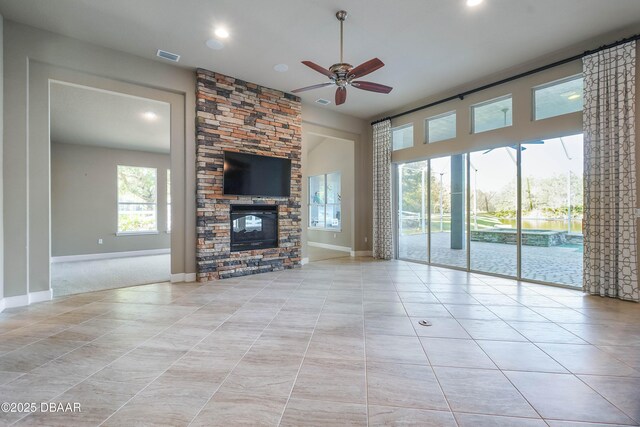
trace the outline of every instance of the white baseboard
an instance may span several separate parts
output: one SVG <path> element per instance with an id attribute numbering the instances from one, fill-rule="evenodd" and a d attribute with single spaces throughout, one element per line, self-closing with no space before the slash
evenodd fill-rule
<path id="1" fill-rule="evenodd" d="M 372 251 L 351 251 L 350 255 L 353 257 L 371 257 L 372 255 Z"/>
<path id="2" fill-rule="evenodd" d="M 91 254 L 75 255 L 52 257 L 51 259 L 51 263 L 86 261 L 108 259 L 112 259 L 129 257 L 150 256 L 155 255 L 170 254 L 170 249 L 155 249 L 149 250 L 129 251 L 123 252 L 101 253 Z"/>
<path id="3" fill-rule="evenodd" d="M 305 257 L 301 259 L 301 265 L 305 265 L 309 263 L 309 258 L 307 257 Z"/>
<path id="4" fill-rule="evenodd" d="M 47 301 L 51 300 L 53 297 L 53 293 L 51 289 L 47 290 L 38 292 L 32 292 L 24 295 L 20 295 L 11 297 L 5 297 L 0 300 L 0 312 L 7 308 L 11 308 L 25 306 L 35 303 Z"/>
<path id="5" fill-rule="evenodd" d="M 308 247 L 309 246 L 316 247 L 327 249 L 344 252 L 351 253 L 352 249 L 350 247 L 334 245 L 316 242 L 307 242 Z"/>
<path id="6" fill-rule="evenodd" d="M 191 282 L 195 282 L 197 277 L 196 273 L 174 273 L 176 274 L 171 274 L 171 283 Z"/>

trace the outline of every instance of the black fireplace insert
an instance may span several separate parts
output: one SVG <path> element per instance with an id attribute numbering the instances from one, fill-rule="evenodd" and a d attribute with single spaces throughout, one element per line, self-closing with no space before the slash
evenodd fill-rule
<path id="1" fill-rule="evenodd" d="M 231 222 L 231 252 L 257 249 L 274 248 L 278 247 L 278 205 L 232 205 L 230 218 Z"/>

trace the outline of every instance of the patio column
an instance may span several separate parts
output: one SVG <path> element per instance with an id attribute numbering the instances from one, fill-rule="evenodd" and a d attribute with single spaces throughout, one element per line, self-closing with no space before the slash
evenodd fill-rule
<path id="1" fill-rule="evenodd" d="M 451 249 L 464 249 L 465 235 L 465 203 L 464 199 L 465 177 L 465 168 L 464 155 L 460 154 L 451 156 L 451 228 L 450 239 Z"/>

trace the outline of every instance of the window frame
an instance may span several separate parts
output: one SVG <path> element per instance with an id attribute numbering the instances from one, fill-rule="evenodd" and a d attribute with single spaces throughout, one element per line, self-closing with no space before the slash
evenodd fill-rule
<path id="1" fill-rule="evenodd" d="M 342 175 L 341 171 L 335 171 L 322 174 L 312 175 L 308 176 L 307 181 L 308 197 L 307 202 L 308 214 L 307 229 L 310 230 L 326 231 L 331 232 L 342 232 L 342 212 L 341 193 L 340 195 L 340 203 L 327 203 L 327 188 L 328 176 L 336 174 L 338 175 L 340 186 L 340 194 L 342 189 Z M 311 178 L 323 177 L 324 197 L 323 203 L 311 203 Z M 338 228 L 331 227 L 327 227 L 327 206 L 338 206 L 341 215 L 340 220 L 340 224 Z M 312 206 L 324 207 L 324 227 L 312 226 L 310 225 L 311 217 L 311 210 Z"/>
<path id="2" fill-rule="evenodd" d="M 122 164 L 117 164 L 116 168 L 116 231 L 115 236 L 152 235 L 159 234 L 158 227 L 158 169 L 154 167 L 140 166 L 133 166 Z M 155 203 L 151 203 L 145 202 L 141 203 L 129 202 L 120 202 L 119 179 L 119 168 L 121 167 L 144 169 L 149 169 L 154 170 Z M 155 224 L 155 230 L 144 230 L 122 231 L 120 229 L 120 206 L 125 204 L 132 205 L 150 205 L 154 206 Z"/>
<path id="3" fill-rule="evenodd" d="M 457 110 L 452 110 L 450 111 L 433 116 L 425 118 L 424 120 L 424 124 L 425 140 L 424 144 L 434 144 L 439 142 L 448 141 L 452 140 L 457 138 Z M 429 131 L 429 123 L 430 121 L 444 118 L 449 116 L 454 116 L 456 124 L 454 127 L 454 134 L 452 137 L 438 140 L 431 142 L 429 139 L 430 134 Z"/>
<path id="4" fill-rule="evenodd" d="M 415 146 L 413 140 L 415 136 L 414 133 L 414 127 L 413 122 L 410 122 L 400 126 L 392 127 L 390 131 L 391 133 L 391 151 L 393 152 L 402 150 L 412 148 Z M 393 139 L 393 135 L 394 131 L 402 130 L 407 128 L 411 128 L 413 130 L 411 131 L 412 137 L 412 144 L 409 146 L 396 149 L 394 148 Z"/>
<path id="5" fill-rule="evenodd" d="M 531 90 L 531 121 L 536 122 L 562 116 L 569 114 L 582 113 L 584 110 L 584 93 L 582 96 L 583 100 L 583 107 L 579 110 L 572 112 L 541 118 L 538 119 L 536 116 L 536 92 L 539 90 L 544 89 L 575 80 L 583 79 L 583 91 L 584 89 L 584 75 L 581 73 L 572 75 L 532 87 Z"/>
<path id="6" fill-rule="evenodd" d="M 494 131 L 501 129 L 509 128 L 514 126 L 513 121 L 514 114 L 513 113 L 513 93 L 508 93 L 508 94 L 484 101 L 479 103 L 473 104 L 469 106 L 470 112 L 470 119 L 471 121 L 470 126 L 471 134 L 476 135 L 482 133 Z M 491 129 L 479 131 L 480 132 L 476 131 L 475 126 L 475 108 L 495 103 L 507 99 L 511 99 L 511 124 L 509 125 Z"/>

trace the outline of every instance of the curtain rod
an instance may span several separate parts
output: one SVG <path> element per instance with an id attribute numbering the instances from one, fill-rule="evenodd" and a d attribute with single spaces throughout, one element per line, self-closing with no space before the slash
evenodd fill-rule
<path id="1" fill-rule="evenodd" d="M 588 50 L 580 54 L 539 67 L 516 75 L 463 92 L 457 95 L 447 97 L 434 102 L 417 107 L 407 111 L 373 121 L 371 125 L 403 116 L 457 99 L 463 100 L 466 96 L 500 85 L 534 74 L 583 58 L 586 56 L 630 42 L 640 39 L 640 34 L 636 34 L 631 36 L 597 48 L 592 50 Z"/>

